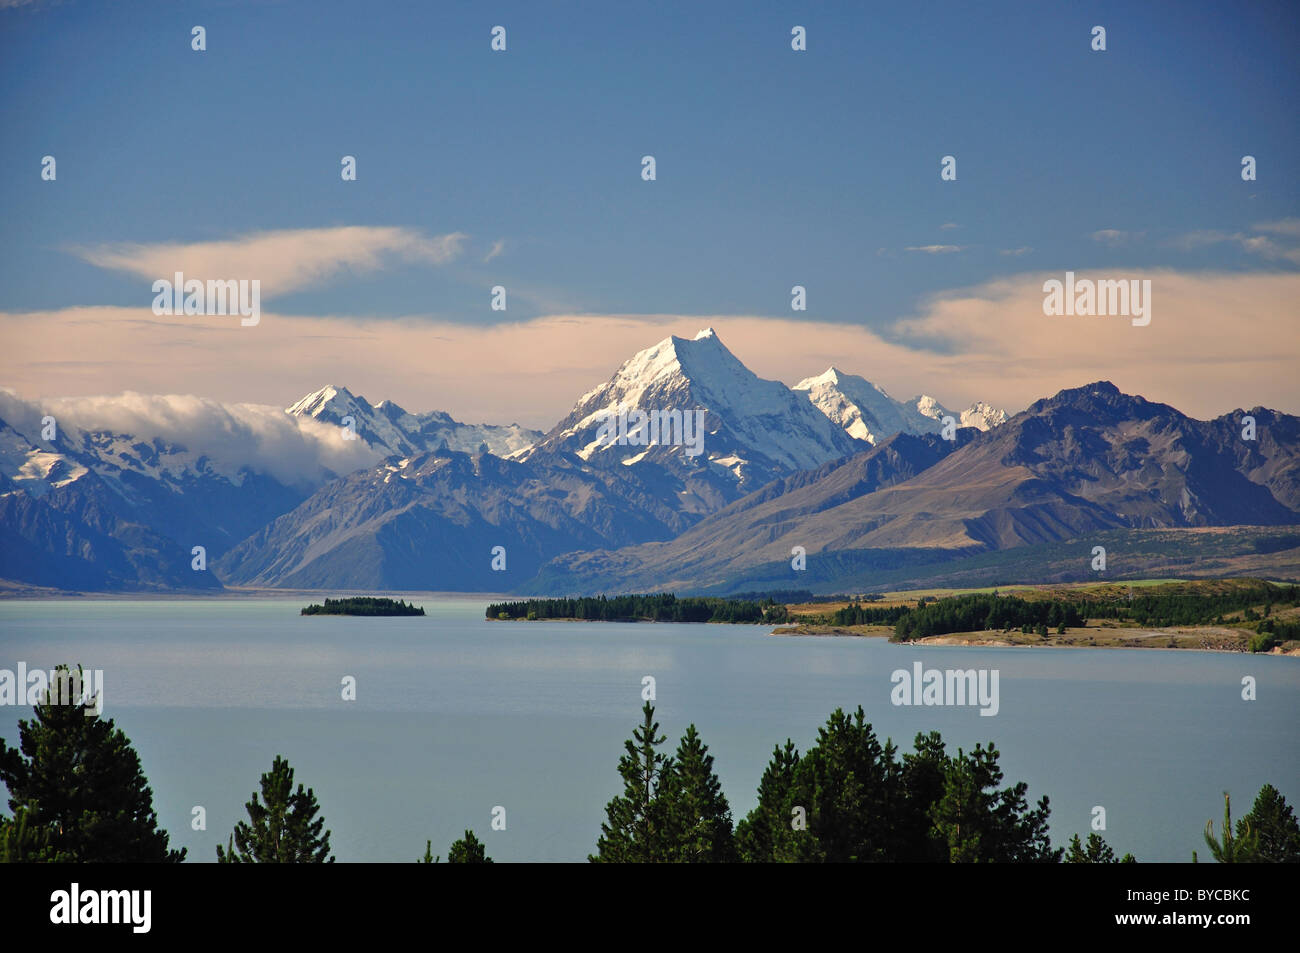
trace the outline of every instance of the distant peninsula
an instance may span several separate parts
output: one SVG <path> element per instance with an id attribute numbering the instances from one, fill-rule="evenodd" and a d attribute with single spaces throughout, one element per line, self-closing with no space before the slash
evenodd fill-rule
<path id="1" fill-rule="evenodd" d="M 782 635 L 884 636 L 895 642 L 929 645 L 1060 646 L 1095 648 L 1160 648 L 1300 655 L 1300 586 L 1247 577 L 1217 580 L 1139 580 L 958 590 L 947 589 L 841 597 L 836 601 L 786 605 L 790 624 L 773 632 Z"/>
<path id="2" fill-rule="evenodd" d="M 387 598 L 373 597 L 355 597 L 340 599 L 325 599 L 323 604 L 313 604 L 301 609 L 301 615 L 397 616 L 425 616 L 424 609 L 408 603 Z"/>
<path id="3" fill-rule="evenodd" d="M 1064 646 L 1102 648 L 1179 648 L 1218 651 L 1300 655 L 1300 586 L 1246 577 L 1220 580 L 1180 580 L 1162 579 L 1019 586 L 820 596 L 799 589 L 739 594 L 733 597 L 678 597 L 671 593 L 539 599 L 488 604 L 486 620 L 726 623 L 773 625 L 773 636 L 877 636 L 897 643 L 1002 646 Z"/>

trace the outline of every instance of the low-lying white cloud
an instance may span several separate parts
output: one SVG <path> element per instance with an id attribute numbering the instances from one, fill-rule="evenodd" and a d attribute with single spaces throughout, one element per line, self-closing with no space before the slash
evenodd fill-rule
<path id="1" fill-rule="evenodd" d="M 191 457 L 206 456 L 216 471 L 230 477 L 243 468 L 270 476 L 288 485 L 315 486 L 334 474 L 346 473 L 374 463 L 381 457 L 361 440 L 343 441 L 338 427 L 308 418 L 293 417 L 277 406 L 240 403 L 225 404 L 212 399 L 187 395 L 152 395 L 130 392 L 109 396 L 66 397 L 35 401 L 21 398 L 10 390 L 0 390 L 0 418 L 32 440 L 40 433 L 42 417 L 52 415 L 65 437 L 98 432 L 128 435 L 146 443 L 155 439 L 187 448 Z"/>

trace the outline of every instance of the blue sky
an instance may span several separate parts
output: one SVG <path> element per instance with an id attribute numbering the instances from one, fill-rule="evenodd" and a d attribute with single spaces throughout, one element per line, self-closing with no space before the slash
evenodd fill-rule
<path id="1" fill-rule="evenodd" d="M 391 224 L 469 236 L 463 262 L 435 272 L 412 264 L 322 284 L 276 301 L 284 311 L 432 315 L 490 323 L 485 283 L 519 287 L 510 317 L 550 311 L 787 314 L 791 284 L 808 286 L 810 318 L 876 325 L 911 312 L 922 295 L 1024 269 L 1129 266 L 1277 268 L 1237 247 L 1176 248 L 1177 236 L 1203 229 L 1231 231 L 1300 214 L 1299 8 L 1293 3 L 1230 4 L 676 4 L 170 3 L 73 1 L 0 10 L 4 134 L 0 199 L 7 222 L 0 251 L 0 305 L 9 310 L 140 302 L 141 279 L 93 267 L 65 251 L 72 244 L 220 240 L 259 230 Z M 1238 161 L 1247 152 L 1259 158 L 1259 182 L 1241 182 Z M 1089 237 L 1103 229 L 1146 234 L 1114 246 Z M 43 154 L 58 158 L 57 188 L 38 178 Z M 508 52 L 489 51 L 489 28 L 507 26 Z M 808 52 L 789 50 L 792 24 L 808 27 Z M 341 155 L 357 155 L 358 181 L 339 180 Z M 939 158 L 957 157 L 957 182 L 940 182 Z M 656 155 L 659 180 L 639 179 L 641 155 Z M 206 26 L 208 51 L 190 51 L 189 28 Z M 1107 51 L 1090 50 L 1092 25 L 1107 26 Z M 959 253 L 905 252 L 929 245 L 959 245 Z M 481 263 L 497 239 L 503 252 Z"/>

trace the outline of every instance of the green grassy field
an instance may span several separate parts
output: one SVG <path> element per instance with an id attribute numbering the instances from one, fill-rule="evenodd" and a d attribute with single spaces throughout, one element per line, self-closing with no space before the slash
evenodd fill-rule
<path id="1" fill-rule="evenodd" d="M 1151 626 L 1121 619 L 1089 619 L 1085 625 L 1066 628 L 1063 633 L 1054 630 L 1045 635 L 1015 631 L 958 632 L 918 639 L 913 644 L 1126 648 L 1172 648 L 1238 652 L 1247 652 L 1256 633 L 1255 621 L 1245 608 L 1224 614 L 1221 622 L 1191 625 Z M 1136 590 L 1162 595 L 1225 595 L 1237 590 L 1250 590 L 1270 581 L 1253 578 L 1191 580 L 1163 577 L 1157 578 L 1068 584 L 904 590 L 882 593 L 880 599 L 861 604 L 870 607 L 915 606 L 920 599 L 941 599 L 965 595 L 996 592 L 1028 601 L 1041 600 L 1123 602 Z M 895 633 L 892 625 L 837 625 L 825 621 L 833 612 L 853 603 L 846 601 L 791 604 L 786 607 L 795 624 L 775 630 L 774 634 L 800 636 L 843 636 L 890 637 Z M 1272 606 L 1271 617 L 1277 621 L 1300 622 L 1300 606 Z M 1288 642 L 1273 651 L 1283 654 L 1300 654 L 1300 642 Z M 1249 612 L 1262 617 L 1265 605 L 1249 606 Z"/>

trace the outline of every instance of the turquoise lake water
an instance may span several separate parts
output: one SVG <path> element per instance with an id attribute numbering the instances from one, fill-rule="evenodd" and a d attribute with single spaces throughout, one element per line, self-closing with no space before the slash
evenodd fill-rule
<path id="1" fill-rule="evenodd" d="M 0 602 L 0 669 L 48 668 L 66 662 L 104 671 L 104 707 L 140 753 L 161 823 L 193 861 L 212 862 L 276 754 L 283 754 L 319 799 L 338 861 L 415 861 L 428 838 L 440 854 L 469 827 L 497 861 L 582 861 L 594 850 L 607 801 L 622 790 L 616 764 L 640 716 L 643 676 L 655 677 L 657 717 L 672 749 L 690 722 L 701 730 L 737 819 L 756 803 L 755 789 L 775 744 L 791 737 L 804 750 L 834 708 L 863 708 L 878 734 L 909 750 L 915 733 L 939 729 L 952 750 L 994 740 L 1008 784 L 1024 779 L 1031 801 L 1050 796 L 1053 843 L 1088 832 L 1094 805 L 1106 808 L 1106 841 L 1146 861 L 1189 861 L 1209 818 L 1221 822 L 1224 789 L 1232 792 L 1235 817 L 1247 811 L 1261 785 L 1271 783 L 1300 808 L 1300 659 L 1182 651 L 893 646 L 883 639 L 778 637 L 757 626 L 576 623 L 487 623 L 483 597 L 415 596 L 430 615 L 423 618 L 300 617 L 306 599 L 32 600 Z M 891 703 L 891 673 L 920 661 L 925 668 L 997 670 L 999 711 L 989 718 L 972 706 L 898 706 Z M 2 706 L 0 735 L 12 746 L 29 706 Z M 1242 677 L 1256 679 L 1256 701 L 1242 700 Z M 356 678 L 356 701 L 342 700 L 342 679 Z M 194 806 L 206 808 L 206 830 L 191 829 Z M 496 806 L 505 807 L 506 830 L 490 829 Z"/>

